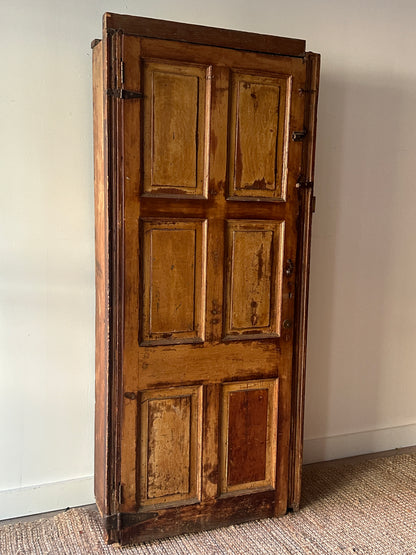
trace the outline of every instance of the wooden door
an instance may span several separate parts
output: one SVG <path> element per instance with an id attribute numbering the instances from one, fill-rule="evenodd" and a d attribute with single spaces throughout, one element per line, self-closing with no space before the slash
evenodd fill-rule
<path id="1" fill-rule="evenodd" d="M 113 72 L 110 80 L 113 111 L 112 134 L 115 146 L 113 173 L 118 185 L 116 198 L 119 248 L 117 283 L 119 366 L 117 411 L 113 411 L 117 439 L 112 447 L 116 460 L 113 474 L 118 530 L 109 540 L 148 539 L 286 513 L 290 503 L 290 467 L 293 460 L 293 403 L 294 333 L 299 299 L 296 276 L 300 241 L 299 217 L 302 204 L 298 190 L 305 156 L 302 142 L 291 139 L 294 132 L 304 130 L 307 66 L 303 57 L 281 56 L 206 45 L 150 38 L 117 32 L 111 35 Z"/>

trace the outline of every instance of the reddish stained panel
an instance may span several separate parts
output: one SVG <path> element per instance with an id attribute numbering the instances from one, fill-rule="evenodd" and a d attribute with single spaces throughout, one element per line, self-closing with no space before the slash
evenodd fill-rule
<path id="1" fill-rule="evenodd" d="M 266 452 L 267 428 L 268 389 L 240 391 L 230 393 L 229 408 L 228 453 L 228 477 L 227 482 L 229 486 L 265 480 L 266 474 Z"/>

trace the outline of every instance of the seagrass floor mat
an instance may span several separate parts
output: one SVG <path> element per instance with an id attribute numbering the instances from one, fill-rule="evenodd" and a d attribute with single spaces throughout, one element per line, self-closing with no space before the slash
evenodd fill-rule
<path id="1" fill-rule="evenodd" d="M 277 519 L 267 519 L 210 531 L 186 535 L 128 547 L 108 546 L 103 543 L 99 516 L 95 510 L 84 508 L 70 509 L 52 517 L 26 522 L 0 525 L 0 555 L 59 554 L 67 555 L 106 554 L 131 555 L 136 554 L 192 555 L 237 554 L 344 554 L 405 555 L 416 554 L 416 452 L 369 460 L 363 462 L 305 466 L 304 471 L 302 505 L 300 512 Z"/>

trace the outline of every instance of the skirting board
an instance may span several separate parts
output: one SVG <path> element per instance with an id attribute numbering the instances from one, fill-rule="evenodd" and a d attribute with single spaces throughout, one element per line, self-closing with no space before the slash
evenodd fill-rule
<path id="1" fill-rule="evenodd" d="M 339 435 L 333 436 L 309 439 L 305 438 L 304 443 L 304 464 L 340 459 L 353 456 L 367 454 L 416 445 L 416 423 L 408 425 Z"/>
<path id="2" fill-rule="evenodd" d="M 51 483 L 0 491 L 0 520 L 4 520 L 17 517 L 48 512 L 82 505 L 86 505 L 94 503 L 93 483 L 94 481 L 93 476 L 79 478 Z"/>
<path id="3" fill-rule="evenodd" d="M 93 484 L 93 476 L 86 476 L 81 478 L 9 490 L 0 491 L 0 520 L 47 512 L 94 503 Z M 416 424 L 320 438 L 304 439 L 304 464 L 348 457 L 416 445 Z"/>

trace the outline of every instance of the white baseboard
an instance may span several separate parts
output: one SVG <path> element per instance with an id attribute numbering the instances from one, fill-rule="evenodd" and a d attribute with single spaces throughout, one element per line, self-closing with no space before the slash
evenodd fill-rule
<path id="1" fill-rule="evenodd" d="M 336 459 L 377 452 L 416 445 L 416 423 L 408 425 L 346 434 L 335 436 L 307 439 L 304 440 L 304 462 L 305 464 Z"/>
<path id="2" fill-rule="evenodd" d="M 9 490 L 0 491 L 0 520 L 41 513 L 94 503 L 93 484 L 93 476 L 86 476 L 81 478 Z M 347 457 L 416 445 L 416 424 L 319 438 L 305 439 L 304 444 L 304 463 L 310 463 Z"/>
<path id="3" fill-rule="evenodd" d="M 80 478 L 14 489 L 0 491 L 0 520 L 64 509 L 70 507 L 92 504 L 94 501 L 93 484 L 94 480 L 92 476 L 88 476 Z"/>

